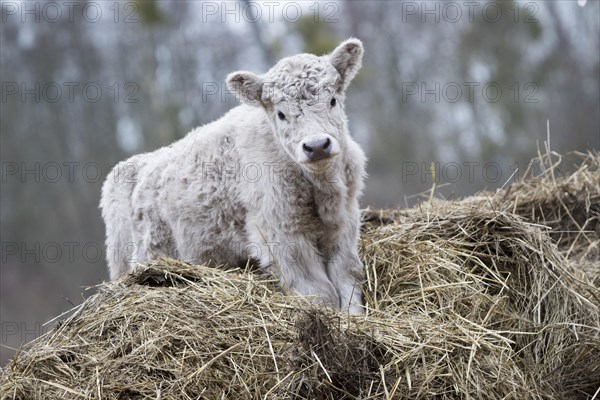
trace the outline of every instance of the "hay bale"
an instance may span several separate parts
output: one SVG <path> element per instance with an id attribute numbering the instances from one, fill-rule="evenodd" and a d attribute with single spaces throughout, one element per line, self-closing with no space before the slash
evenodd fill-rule
<path id="1" fill-rule="evenodd" d="M 550 236 L 560 250 L 578 269 L 577 273 L 583 272 L 596 287 L 600 287 L 600 152 L 591 151 L 586 154 L 573 152 L 568 158 L 552 152 L 541 154 L 530 162 L 526 170 L 519 173 L 521 179 L 496 193 L 485 192 L 459 201 L 464 205 L 469 203 L 483 207 L 489 207 L 522 216 L 528 221 L 547 228 Z M 400 221 L 414 213 L 416 209 L 400 210 L 378 210 L 368 209 L 363 212 L 362 218 L 363 224 L 370 226 L 387 224 Z M 443 205 L 443 201 L 434 199 L 432 204 L 426 202 L 419 205 L 416 210 Z M 571 166 L 567 160 L 573 161 Z"/>
<path id="2" fill-rule="evenodd" d="M 381 226 L 366 232 L 363 242 L 363 253 L 368 275 L 368 303 L 373 309 L 372 315 L 384 320 L 408 322 L 415 333 L 403 332 L 413 342 L 430 345 L 422 348 L 415 346 L 416 354 L 401 365 L 421 365 L 426 378 L 417 394 L 428 396 L 447 394 L 451 397 L 500 398 L 573 398 L 584 393 L 591 396 L 600 383 L 600 321 L 597 307 L 583 293 L 598 295 L 598 289 L 575 278 L 575 272 L 544 231 L 512 214 L 467 203 L 465 207 L 455 204 L 438 209 L 432 208 L 404 217 L 402 223 Z M 407 353 L 398 353 L 395 361 L 406 359 Z"/>
<path id="3" fill-rule="evenodd" d="M 470 203 L 489 206 L 519 215 L 531 222 L 548 227 L 550 235 L 561 251 L 565 252 L 567 257 L 600 261 L 600 152 L 592 151 L 586 154 L 573 153 L 569 159 L 575 158 L 574 165 L 566 165 L 567 161 L 561 156 L 555 153 L 541 154 L 530 162 L 528 168 L 520 173 L 521 179 L 496 193 L 484 192 L 478 195 L 461 200 L 461 204 Z M 412 213 L 415 209 L 401 210 L 378 210 L 368 209 L 363 211 L 362 222 L 371 225 L 379 225 L 393 223 Z M 432 204 L 422 203 L 417 209 L 427 208 Z M 434 200 L 433 205 L 440 205 L 441 200 Z"/>
<path id="4" fill-rule="evenodd" d="M 230 397 L 253 398 L 255 393 L 266 393 L 284 376 L 277 373 L 278 365 L 285 366 L 285 358 L 293 341 L 294 329 L 290 323 L 294 309 L 303 299 L 292 297 L 288 298 L 275 291 L 273 282 L 261 280 L 250 273 L 228 272 L 201 266 L 193 266 L 174 260 L 160 259 L 115 282 L 101 285 L 98 293 L 90 297 L 67 320 L 60 323 L 49 333 L 18 354 L 4 372 L 0 391 L 6 398 L 23 399 L 78 398 L 124 399 L 161 398 L 211 398 Z"/>
<path id="5" fill-rule="evenodd" d="M 600 235 L 590 231 L 573 236 L 555 236 L 539 223 L 514 213 L 530 196 L 519 196 L 511 204 L 479 199 L 428 205 L 410 210 L 365 213 L 360 251 L 368 273 L 364 290 L 368 309 L 366 317 L 349 317 L 339 311 L 314 305 L 306 299 L 279 292 L 275 282 L 248 270 L 227 271 L 161 258 L 114 282 L 100 285 L 98 291 L 49 332 L 25 346 L 0 373 L 0 398 L 5 399 L 91 398 L 96 399 L 191 399 L 202 398 L 279 399 L 410 399 L 441 398 L 588 399 L 600 393 L 600 290 L 583 277 L 566 247 L 578 242 L 582 236 L 596 242 Z M 592 174 L 582 187 L 590 189 L 588 204 L 577 212 L 586 214 L 586 221 L 595 216 L 599 190 L 592 193 L 596 176 Z M 557 195 L 545 180 L 540 184 L 548 195 Z M 580 228 L 592 224 L 573 216 Z M 585 180 L 567 179 L 565 184 L 579 184 Z M 544 219 L 552 214 L 544 208 Z"/>
<path id="6" fill-rule="evenodd" d="M 567 174 L 560 169 L 567 168 L 561 156 L 554 154 L 537 157 L 530 165 L 538 165 L 539 172 L 537 176 L 522 180 L 512 185 L 504 191 L 502 198 L 498 202 L 506 205 L 513 212 L 524 217 L 530 221 L 550 227 L 550 236 L 567 255 L 577 254 L 589 258 L 600 259 L 600 184 L 600 152 L 591 152 L 587 154 L 574 154 L 579 160 L 574 172 Z"/>

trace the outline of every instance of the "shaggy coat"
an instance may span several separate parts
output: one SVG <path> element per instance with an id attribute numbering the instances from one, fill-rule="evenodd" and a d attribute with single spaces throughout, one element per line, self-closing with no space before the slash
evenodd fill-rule
<path id="1" fill-rule="evenodd" d="M 311 54 L 302 54 L 282 59 L 263 76 L 241 71 L 227 76 L 227 85 L 244 104 L 231 110 L 218 120 L 194 130 L 181 140 L 153 152 L 137 155 L 115 166 L 104 183 L 100 205 L 106 226 L 107 258 L 111 280 L 131 270 L 135 264 L 163 255 L 198 263 L 228 264 L 235 267 L 253 258 L 261 268 L 277 277 L 284 287 L 353 313 L 361 313 L 363 304 L 360 285 L 364 278 L 364 269 L 358 255 L 358 247 L 360 217 L 358 199 L 363 187 L 365 154 L 349 134 L 343 104 L 347 86 L 360 69 L 363 52 L 362 42 L 350 38 L 338 46 L 331 54 L 319 57 Z"/>

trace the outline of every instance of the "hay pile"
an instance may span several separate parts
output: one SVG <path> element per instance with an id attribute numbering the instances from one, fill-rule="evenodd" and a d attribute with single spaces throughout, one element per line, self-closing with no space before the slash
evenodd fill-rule
<path id="1" fill-rule="evenodd" d="M 513 185 L 506 191 L 502 200 L 515 213 L 524 217 L 528 220 L 549 227 L 549 234 L 563 254 L 578 265 L 581 270 L 587 273 L 589 278 L 595 281 L 595 286 L 600 286 L 600 153 L 576 154 L 575 158 L 579 161 L 575 171 L 567 174 L 560 170 L 564 162 L 560 155 L 538 157 L 535 163 L 541 174 L 535 178 L 524 180 Z"/>
<path id="2" fill-rule="evenodd" d="M 600 395 L 600 289 L 592 283 L 600 274 L 600 261 L 589 247 L 600 239 L 597 228 L 600 199 L 599 155 L 590 155 L 572 176 L 558 179 L 542 176 L 485 199 L 430 205 L 400 212 L 365 213 L 360 251 L 368 274 L 364 290 L 368 308 L 366 317 L 349 317 L 335 310 L 316 306 L 301 298 L 278 292 L 275 283 L 250 271 L 223 271 L 163 258 L 116 282 L 106 284 L 49 333 L 27 345 L 3 371 L 0 380 L 1 399 L 219 399 L 413 399 L 418 398 L 529 399 L 587 399 Z M 551 206 L 572 207 L 553 185 L 560 185 L 583 206 L 566 213 Z M 555 235 L 553 231 L 539 225 L 546 221 L 552 227 L 569 225 L 569 234 Z M 588 275 L 581 273 L 578 262 L 585 258 Z M 577 223 L 581 233 L 571 232 Z"/>
<path id="3" fill-rule="evenodd" d="M 600 258 L 600 153 L 575 154 L 575 158 L 578 160 L 576 170 L 567 174 L 560 169 L 564 162 L 559 154 L 541 156 L 532 162 L 536 167 L 530 169 L 539 170 L 539 174 L 535 177 L 523 180 L 510 186 L 503 194 L 503 198 L 498 200 L 499 205 L 504 204 L 511 211 L 524 217 L 528 220 L 551 228 L 550 235 L 567 257 L 575 255 L 586 258 Z"/>

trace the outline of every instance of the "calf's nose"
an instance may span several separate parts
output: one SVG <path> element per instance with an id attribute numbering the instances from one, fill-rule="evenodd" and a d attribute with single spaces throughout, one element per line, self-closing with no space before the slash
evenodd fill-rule
<path id="1" fill-rule="evenodd" d="M 328 138 L 325 138 L 316 140 L 303 143 L 303 150 L 306 155 L 310 161 L 318 161 L 330 157 L 332 148 L 332 141 Z"/>

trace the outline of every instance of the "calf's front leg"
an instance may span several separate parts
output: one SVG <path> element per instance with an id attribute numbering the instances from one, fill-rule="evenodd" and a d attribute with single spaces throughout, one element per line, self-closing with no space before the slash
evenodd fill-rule
<path id="1" fill-rule="evenodd" d="M 341 249 L 332 255 L 327 265 L 328 275 L 339 293 L 340 301 L 340 305 L 343 310 L 347 310 L 350 314 L 359 315 L 364 314 L 364 305 L 362 293 L 362 284 L 364 281 L 364 266 L 360 260 L 356 249 Z"/>
<path id="2" fill-rule="evenodd" d="M 336 288 L 340 298 L 340 305 L 342 309 L 346 310 L 351 314 L 357 315 L 364 314 L 364 305 L 362 293 L 362 285 L 365 279 L 365 274 L 364 267 L 359 257 L 358 250 L 359 229 L 360 225 L 359 218 L 360 212 L 357 205 L 356 208 L 352 214 L 357 218 L 350 218 L 344 221 L 338 232 L 330 238 L 329 248 L 327 260 L 327 273 L 330 279 Z"/>
<path id="3" fill-rule="evenodd" d="M 311 240 L 301 235 L 288 233 L 275 229 L 268 229 L 265 224 L 259 224 L 253 223 L 246 228 L 250 241 L 247 246 L 250 256 L 258 261 L 261 267 L 265 269 L 279 279 L 283 287 L 293 290 L 304 296 L 315 296 L 317 301 L 336 308 L 340 308 L 340 299 L 336 287 L 328 277 L 325 260 Z"/>

